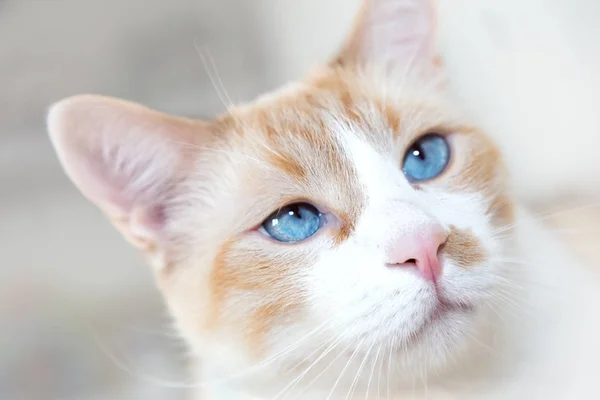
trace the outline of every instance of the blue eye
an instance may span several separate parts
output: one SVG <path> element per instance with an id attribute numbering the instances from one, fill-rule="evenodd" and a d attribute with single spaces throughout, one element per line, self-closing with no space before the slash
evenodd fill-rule
<path id="1" fill-rule="evenodd" d="M 282 208 L 270 216 L 263 222 L 262 227 L 267 234 L 274 239 L 281 242 L 298 242 L 307 239 L 318 231 L 323 224 L 324 218 L 320 212 L 313 206 L 307 203 L 295 203 Z"/>
<path id="2" fill-rule="evenodd" d="M 408 150 L 405 155 L 402 169 L 405 175 L 410 182 L 416 182 L 429 180 L 438 176 L 443 173 L 449 163 L 450 155 L 450 149 L 448 143 L 444 137 L 436 134 L 428 134 L 418 139 Z"/>

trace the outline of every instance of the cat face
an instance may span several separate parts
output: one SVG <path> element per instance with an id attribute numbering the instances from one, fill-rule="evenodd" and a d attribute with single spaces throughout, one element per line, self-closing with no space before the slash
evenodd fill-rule
<path id="1" fill-rule="evenodd" d="M 334 376 L 342 369 L 361 369 L 367 357 L 386 359 L 408 380 L 421 373 L 424 361 L 429 369 L 443 368 L 448 360 L 468 351 L 489 321 L 491 298 L 507 274 L 501 262 L 505 248 L 497 233 L 512 220 L 512 207 L 498 150 L 477 128 L 459 116 L 446 102 L 440 79 L 440 63 L 429 51 L 431 12 L 419 2 L 410 18 L 395 3 L 381 0 L 366 5 L 353 34 L 338 57 L 303 81 L 230 111 L 212 122 L 196 122 L 168 116 L 128 103 L 92 96 L 71 98 L 54 106 L 49 117 L 50 133 L 65 169 L 84 194 L 103 209 L 129 240 L 146 252 L 155 268 L 158 282 L 182 332 L 196 350 L 216 369 L 236 370 L 259 365 L 262 375 L 295 376 L 317 362 L 316 374 L 329 365 Z M 397 30 L 377 29 L 386 23 L 412 30 L 407 41 L 395 37 Z M 389 46 L 370 39 L 383 34 Z"/>
<path id="2" fill-rule="evenodd" d="M 417 96 L 407 87 L 397 93 L 381 92 L 379 83 L 369 75 L 326 68 L 300 86 L 231 112 L 218 122 L 220 149 L 203 162 L 216 167 L 209 205 L 204 193 L 174 216 L 173 225 L 189 227 L 182 234 L 184 261 L 162 276 L 162 285 L 183 328 L 203 352 L 214 346 L 222 349 L 214 357 L 234 353 L 229 365 L 258 363 L 298 346 L 275 364 L 287 368 L 298 363 L 321 346 L 339 341 L 329 356 L 336 357 L 343 348 L 348 354 L 380 351 L 409 369 L 416 358 L 428 357 L 431 368 L 443 362 L 466 341 L 489 317 L 485 307 L 497 284 L 506 278 L 500 260 L 505 249 L 495 233 L 513 219 L 498 152 L 479 130 L 458 118 L 435 95 Z M 433 178 L 415 181 L 413 175 L 425 167 L 413 166 L 416 150 L 433 166 Z M 446 149 L 449 162 L 439 163 Z M 193 177 L 187 184 L 192 189 L 196 184 Z M 307 361 L 314 361 L 322 352 L 317 352 Z M 199 174 L 208 166 L 196 166 Z"/>

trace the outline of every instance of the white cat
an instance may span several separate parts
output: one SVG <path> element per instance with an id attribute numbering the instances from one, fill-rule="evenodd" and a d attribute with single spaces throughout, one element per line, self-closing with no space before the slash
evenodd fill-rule
<path id="1" fill-rule="evenodd" d="M 598 319 L 594 310 L 600 303 L 599 283 L 590 271 L 576 264 L 553 237 L 545 232 L 517 205 L 498 149 L 477 126 L 455 109 L 445 87 L 443 62 L 436 54 L 434 9 L 427 1 L 372 0 L 365 2 L 352 34 L 338 55 L 303 80 L 207 122 L 168 116 L 128 102 L 94 96 L 76 96 L 53 105 L 48 122 L 51 137 L 65 170 L 84 195 L 101 208 L 128 239 L 147 254 L 167 302 L 199 365 L 198 399 L 548 399 L 599 398 L 595 364 L 600 354 Z"/>

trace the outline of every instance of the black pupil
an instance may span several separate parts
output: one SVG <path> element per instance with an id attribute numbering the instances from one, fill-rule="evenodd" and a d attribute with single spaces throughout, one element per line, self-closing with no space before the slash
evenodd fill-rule
<path id="1" fill-rule="evenodd" d="M 287 212 L 288 215 L 293 216 L 299 219 L 302 219 L 302 213 L 301 213 L 298 205 L 291 205 L 293 206 L 289 206 Z"/>
<path id="2" fill-rule="evenodd" d="M 421 160 L 425 160 L 426 157 L 424 152 L 419 144 L 414 144 L 411 149 L 411 154 L 416 157 L 417 157 Z"/>

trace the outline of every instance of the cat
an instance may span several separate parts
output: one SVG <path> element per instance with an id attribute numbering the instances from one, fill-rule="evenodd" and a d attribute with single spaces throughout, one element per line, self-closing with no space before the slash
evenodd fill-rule
<path id="1" fill-rule="evenodd" d="M 592 271 L 577 264 L 561 244 L 522 208 L 513 194 L 500 149 L 455 105 L 447 88 L 443 62 L 436 52 L 436 14 L 434 4 L 424 0 L 365 0 L 351 33 L 338 54 L 300 80 L 245 105 L 234 107 L 212 121 L 198 121 L 167 115 L 126 101 L 90 95 L 74 96 L 52 105 L 48 117 L 49 135 L 64 169 L 79 190 L 111 219 L 120 232 L 146 255 L 167 304 L 198 365 L 195 385 L 198 399 L 542 399 L 599 398 L 595 367 L 600 351 L 595 306 L 600 305 L 599 285 Z"/>

